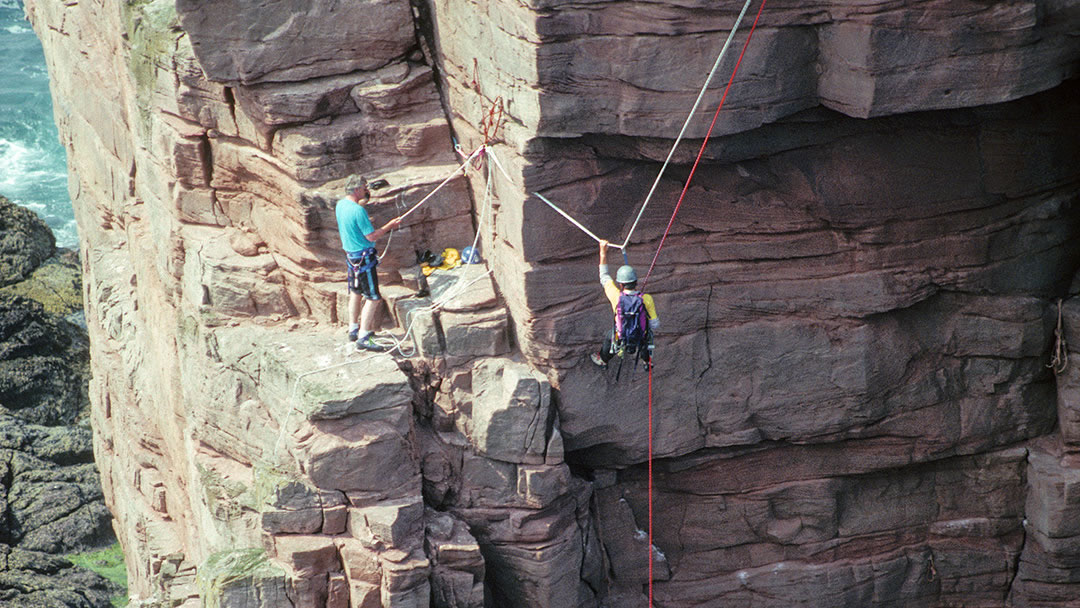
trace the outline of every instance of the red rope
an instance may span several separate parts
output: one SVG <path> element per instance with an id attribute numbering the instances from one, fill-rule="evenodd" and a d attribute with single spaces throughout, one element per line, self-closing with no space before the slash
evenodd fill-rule
<path id="1" fill-rule="evenodd" d="M 653 270 L 665 241 L 673 225 L 676 216 L 688 190 L 690 184 L 702 157 L 721 110 L 738 71 L 762 12 L 767 0 L 762 0 L 761 4 L 743 47 L 710 125 L 678 200 L 672 215 L 640 289 L 644 292 L 646 284 Z"/>
<path id="2" fill-rule="evenodd" d="M 648 465 L 647 469 L 648 483 L 648 514 L 647 518 L 649 559 L 648 566 L 648 586 L 649 608 L 653 607 L 653 573 L 654 563 L 652 551 L 653 543 L 653 419 L 652 384 L 652 370 L 653 364 L 650 357 L 648 364 Z"/>
<path id="3" fill-rule="evenodd" d="M 641 287 L 642 292 L 654 268 L 665 241 L 673 225 L 675 218 L 688 190 L 691 181 L 703 155 L 722 108 L 742 62 L 767 0 L 762 1 L 743 47 L 698 153 L 661 240 Z M 648 373 L 648 411 L 647 481 L 648 509 L 647 521 L 648 531 L 648 607 L 653 608 L 654 604 L 653 511 L 653 446 L 654 440 L 653 425 L 652 362 L 650 359 Z"/>

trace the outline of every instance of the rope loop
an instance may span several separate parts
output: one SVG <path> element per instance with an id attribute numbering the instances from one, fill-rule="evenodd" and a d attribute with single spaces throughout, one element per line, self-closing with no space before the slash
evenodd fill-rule
<path id="1" fill-rule="evenodd" d="M 1055 330 L 1055 343 L 1051 360 L 1047 367 L 1053 370 L 1056 375 L 1061 375 L 1066 369 L 1068 365 L 1068 350 L 1063 329 L 1063 300 L 1059 298 L 1058 305 L 1057 324 Z"/>
<path id="2" fill-rule="evenodd" d="M 480 123 L 480 130 L 484 138 L 484 147 L 488 146 L 492 142 L 497 140 L 497 136 L 505 121 L 504 116 L 503 98 L 500 96 L 491 102 Z"/>

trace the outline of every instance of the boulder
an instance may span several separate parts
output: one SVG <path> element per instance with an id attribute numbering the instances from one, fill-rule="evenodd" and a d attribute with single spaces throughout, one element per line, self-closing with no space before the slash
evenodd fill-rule
<path id="1" fill-rule="evenodd" d="M 352 537 L 360 540 L 366 546 L 376 551 L 392 549 L 403 551 L 407 553 L 421 549 L 424 536 L 424 505 L 420 496 L 404 498 L 381 502 L 377 504 L 350 510 L 348 531 Z"/>
<path id="2" fill-rule="evenodd" d="M 419 485 L 418 468 L 412 457 L 407 440 L 393 428 L 381 422 L 367 423 L 347 420 L 343 422 L 310 427 L 297 440 L 296 449 L 301 471 L 317 487 L 324 490 L 355 491 L 379 493 L 392 492 L 404 486 Z"/>
<path id="3" fill-rule="evenodd" d="M 29 209 L 19 206 L 0 195 L 0 287 L 23 281 L 39 266 L 55 253 L 55 238 L 45 222 Z"/>
<path id="4" fill-rule="evenodd" d="M 485 359 L 474 366 L 472 377 L 472 401 L 470 441 L 480 453 L 494 459 L 512 463 L 543 464 L 550 426 L 551 387 L 546 379 L 527 365 L 499 359 Z"/>
<path id="5" fill-rule="evenodd" d="M 47 313 L 38 302 L 20 296 L 0 293 L 0 406 L 6 412 L 32 423 L 49 425 L 70 424 L 80 415 L 87 403 L 88 348 L 82 331 L 59 316 Z"/>

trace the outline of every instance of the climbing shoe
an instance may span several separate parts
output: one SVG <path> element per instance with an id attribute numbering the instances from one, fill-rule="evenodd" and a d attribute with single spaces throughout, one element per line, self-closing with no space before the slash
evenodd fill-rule
<path id="1" fill-rule="evenodd" d="M 348 340 L 351 342 L 357 341 L 359 332 L 359 328 L 356 328 L 348 330 Z"/>
<path id="2" fill-rule="evenodd" d="M 591 361 L 596 365 L 600 367 L 607 367 L 607 363 L 600 357 L 599 353 L 593 352 L 590 356 Z"/>
<path id="3" fill-rule="evenodd" d="M 358 339 L 356 343 L 356 349 L 360 351 L 383 352 L 387 349 L 375 342 L 373 334 L 370 334 L 362 339 Z"/>

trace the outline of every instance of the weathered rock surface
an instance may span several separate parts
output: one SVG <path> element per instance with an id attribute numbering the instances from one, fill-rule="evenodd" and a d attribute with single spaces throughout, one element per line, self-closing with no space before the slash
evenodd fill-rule
<path id="1" fill-rule="evenodd" d="M 1074 588 L 1069 486 L 1077 436 L 1071 373 L 1047 370 L 1056 308 L 1080 262 L 1080 105 L 1076 81 L 1080 8 L 1076 1 L 776 4 L 765 11 L 721 121 L 648 285 L 662 316 L 653 381 L 656 473 L 653 547 L 648 546 L 646 372 L 625 369 L 619 382 L 586 359 L 611 323 L 596 280 L 595 244 L 529 195 L 541 190 L 606 239 L 624 237 L 739 7 L 700 3 L 523 3 L 380 0 L 351 5 L 157 0 L 120 6 L 28 2 L 28 13 L 47 50 L 62 135 L 68 147 L 89 293 L 95 439 L 138 605 L 642 607 L 651 562 L 658 605 L 1067 605 Z M 407 360 L 353 353 L 340 335 L 347 304 L 332 209 L 345 178 L 356 171 L 388 180 L 369 204 L 376 226 L 406 210 L 457 168 L 451 133 L 465 154 L 486 142 L 489 168 L 455 176 L 394 234 L 380 267 L 392 325 L 409 332 L 419 356 Z M 680 149 L 629 243 L 632 264 L 649 263 L 701 139 Z M 434 276 L 422 295 L 411 250 L 463 247 L 478 230 L 487 265 Z M 720 78 L 705 97 L 710 109 L 723 91 Z M 469 281 L 465 298 L 453 293 L 457 279 Z M 702 138 L 705 121 L 697 120 L 687 136 Z M 83 52 L 100 59 L 69 69 Z"/>
<path id="2" fill-rule="evenodd" d="M 38 302 L 19 296 L 0 294 L 0 407 L 6 413 L 11 414 L 31 423 L 49 425 L 72 424 L 80 415 L 87 400 L 86 389 L 88 366 L 85 336 L 80 336 L 80 331 L 60 317 L 46 313 Z"/>
<path id="3" fill-rule="evenodd" d="M 0 287 L 23 281 L 39 266 L 55 252 L 55 238 L 45 223 L 32 210 L 19 206 L 0 195 L 0 264 Z"/>
<path id="4" fill-rule="evenodd" d="M 0 605 L 11 606 L 107 607 L 120 589 L 95 573 L 74 566 L 61 556 L 98 548 L 113 542 L 112 519 L 106 506 L 93 453 L 91 431 L 85 424 L 88 407 L 87 382 L 89 374 L 88 347 L 85 330 L 68 321 L 82 313 L 80 271 L 70 251 L 55 255 L 53 234 L 33 212 L 0 198 L 0 221 L 4 234 L 4 267 L 14 272 L 0 292 L 0 510 Z"/>
<path id="5" fill-rule="evenodd" d="M 115 586 L 93 572 L 73 566 L 68 560 L 48 553 L 23 550 L 0 543 L 0 605 L 32 608 L 59 607 L 79 608 L 83 607 L 104 608 L 111 606 L 110 598 L 118 591 Z"/>

